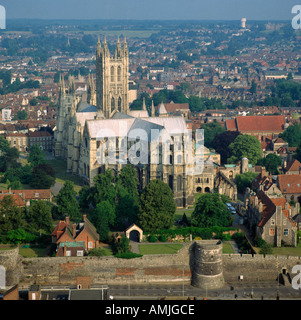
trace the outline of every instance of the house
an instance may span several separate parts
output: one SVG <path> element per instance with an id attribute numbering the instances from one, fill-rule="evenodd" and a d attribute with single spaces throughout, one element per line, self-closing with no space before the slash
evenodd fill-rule
<path id="1" fill-rule="evenodd" d="M 19 300 L 19 293 L 18 284 L 8 287 L 6 287 L 2 289 L 0 287 L 0 301 L 3 300 Z"/>
<path id="2" fill-rule="evenodd" d="M 11 197 L 13 201 L 15 206 L 20 207 L 25 207 L 25 202 L 23 198 L 18 194 L 8 193 L 1 193 L 4 191 L 0 191 L 0 202 L 4 200 L 5 198 L 10 197 Z"/>
<path id="3" fill-rule="evenodd" d="M 282 193 L 278 187 L 277 180 L 277 176 L 267 175 L 264 168 L 262 168 L 262 172 L 252 181 L 252 185 L 251 186 L 253 191 L 257 192 L 262 191 L 271 198 L 276 198 L 283 197 Z"/>
<path id="4" fill-rule="evenodd" d="M 291 207 L 284 197 L 278 198 L 271 198 L 261 190 L 256 194 L 249 193 L 246 199 L 246 205 L 249 229 L 254 235 L 261 238 L 270 244 L 279 247 L 284 243 L 289 245 L 296 246 L 297 242 L 297 228 L 295 222 L 293 221 L 293 217 L 299 209 L 299 203 L 295 207 Z"/>
<path id="5" fill-rule="evenodd" d="M 28 149 L 28 138 L 27 134 L 23 133 L 12 133 L 5 135 L 5 139 L 10 142 L 10 147 L 14 147 L 17 148 L 18 151 L 22 152 L 26 152 Z"/>
<path id="6" fill-rule="evenodd" d="M 99 236 L 95 228 L 91 222 L 87 219 L 86 215 L 83 215 L 83 220 L 79 223 L 71 223 L 69 217 L 66 217 L 65 221 L 60 221 L 52 233 L 52 243 L 57 243 L 57 256 L 83 256 L 88 251 L 95 248 L 99 248 Z"/>
<path id="7" fill-rule="evenodd" d="M 29 132 L 28 135 L 28 146 L 29 148 L 34 145 L 38 145 L 41 149 L 50 152 L 52 152 L 53 144 L 53 135 L 47 131 L 36 131 L 34 132 Z"/>
<path id="8" fill-rule="evenodd" d="M 278 175 L 278 185 L 281 192 L 288 202 L 289 201 L 300 202 L 301 198 L 300 199 L 301 193 L 301 174 L 286 174 L 284 175 Z"/>
<path id="9" fill-rule="evenodd" d="M 283 173 L 289 175 L 299 175 L 301 172 L 301 164 L 298 160 L 294 159 L 293 159 L 287 163 L 286 162 L 285 160 L 284 164 Z"/>
<path id="10" fill-rule="evenodd" d="M 8 189 L 10 190 L 0 190 L 0 199 L 5 195 L 12 195 L 15 201 L 16 205 L 21 207 L 24 206 L 29 207 L 32 200 L 40 200 L 52 202 L 52 197 L 53 199 L 52 193 L 50 189 L 43 189 L 23 190 L 14 190 Z"/>
<path id="11" fill-rule="evenodd" d="M 235 118 L 226 120 L 226 130 L 237 131 L 243 134 L 246 134 L 258 137 L 260 141 L 264 138 L 261 137 L 272 137 L 272 139 L 277 138 L 279 134 L 284 132 L 285 126 L 285 120 L 283 116 L 238 116 Z"/>

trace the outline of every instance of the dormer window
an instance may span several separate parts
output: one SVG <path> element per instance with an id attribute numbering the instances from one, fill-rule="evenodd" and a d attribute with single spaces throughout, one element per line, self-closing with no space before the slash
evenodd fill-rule
<path id="1" fill-rule="evenodd" d="M 38 198 L 40 196 L 39 193 L 35 193 L 35 197 Z"/>

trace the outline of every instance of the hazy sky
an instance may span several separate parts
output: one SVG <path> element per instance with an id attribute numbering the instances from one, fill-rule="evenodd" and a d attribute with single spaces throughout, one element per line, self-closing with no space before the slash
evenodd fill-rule
<path id="1" fill-rule="evenodd" d="M 301 0 L 0 0 L 0 4 L 6 8 L 7 18 L 24 18 L 47 19 L 154 19 L 170 19 L 174 20 L 183 19 L 206 20 L 237 20 L 244 17 L 250 20 L 291 20 L 293 16 L 291 12 L 292 7 L 297 4 L 301 4 Z"/>

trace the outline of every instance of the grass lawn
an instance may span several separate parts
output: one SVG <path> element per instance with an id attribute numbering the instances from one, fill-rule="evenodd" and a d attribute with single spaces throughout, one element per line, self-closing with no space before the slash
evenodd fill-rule
<path id="1" fill-rule="evenodd" d="M 15 245 L 5 244 L 0 244 L 0 251 L 3 250 L 11 250 L 16 248 L 16 246 Z"/>
<path id="2" fill-rule="evenodd" d="M 19 253 L 22 257 L 27 258 L 41 257 L 45 257 L 46 255 L 46 248 L 30 248 L 32 247 L 26 248 L 22 248 L 20 245 L 19 252 Z"/>
<path id="3" fill-rule="evenodd" d="M 177 209 L 175 213 L 174 221 L 181 220 L 183 216 L 184 212 L 185 213 L 187 218 L 189 219 L 187 220 L 190 220 L 192 212 L 193 212 L 193 209 Z"/>
<path id="4" fill-rule="evenodd" d="M 66 172 L 66 161 L 58 159 L 54 159 L 56 160 L 46 160 L 46 163 L 50 164 L 53 168 L 56 174 L 56 182 L 62 184 L 64 184 L 66 180 L 72 181 L 74 184 L 74 188 L 76 192 L 80 191 L 82 187 L 82 182 L 81 178 L 75 175 L 70 174 Z"/>
<path id="5" fill-rule="evenodd" d="M 230 254 L 234 253 L 234 251 L 230 243 L 224 242 L 223 241 L 223 246 L 222 253 L 226 254 Z"/>
<path id="6" fill-rule="evenodd" d="M 144 245 L 139 245 L 139 250 L 140 254 L 146 255 L 149 254 L 176 254 L 183 246 L 183 244 L 146 244 Z"/>
<path id="7" fill-rule="evenodd" d="M 297 247 L 273 247 L 272 250 L 272 255 L 295 256 L 301 256 L 301 244 L 298 244 Z M 258 247 L 254 247 L 255 250 L 258 255 L 261 249 Z"/>

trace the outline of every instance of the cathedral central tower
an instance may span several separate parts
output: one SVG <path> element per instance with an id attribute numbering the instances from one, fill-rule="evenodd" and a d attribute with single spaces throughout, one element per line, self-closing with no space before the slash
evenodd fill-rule
<path id="1" fill-rule="evenodd" d="M 127 114 L 129 109 L 128 100 L 128 84 L 129 62 L 129 55 L 126 40 L 124 40 L 123 47 L 118 39 L 114 55 L 111 58 L 106 39 L 104 41 L 103 46 L 101 46 L 100 40 L 98 40 L 96 54 L 96 101 L 98 114 L 103 114 L 104 118 L 107 119 L 111 118 L 115 112 L 119 112 Z"/>

